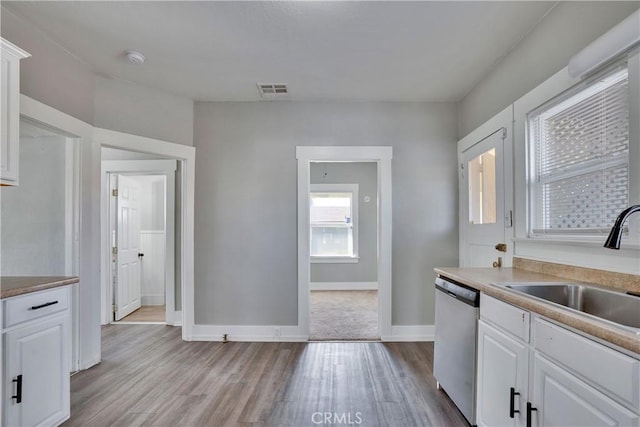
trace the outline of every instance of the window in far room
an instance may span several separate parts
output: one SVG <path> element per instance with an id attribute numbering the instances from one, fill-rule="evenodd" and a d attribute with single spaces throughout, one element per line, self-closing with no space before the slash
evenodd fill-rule
<path id="1" fill-rule="evenodd" d="M 310 194 L 310 251 L 312 262 L 335 261 L 341 260 L 346 261 L 357 261 L 358 247 L 358 184 L 312 184 Z"/>

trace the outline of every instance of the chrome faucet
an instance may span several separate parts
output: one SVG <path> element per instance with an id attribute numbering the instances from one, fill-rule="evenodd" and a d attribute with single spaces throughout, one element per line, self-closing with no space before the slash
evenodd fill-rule
<path id="1" fill-rule="evenodd" d="M 620 246 L 622 234 L 622 226 L 626 219 L 632 214 L 636 212 L 640 212 L 640 205 L 633 205 L 620 213 L 615 222 L 604 245 L 604 247 L 611 249 L 620 249 Z"/>

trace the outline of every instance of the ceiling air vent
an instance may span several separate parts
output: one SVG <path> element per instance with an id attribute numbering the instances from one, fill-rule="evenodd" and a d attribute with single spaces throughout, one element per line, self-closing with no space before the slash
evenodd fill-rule
<path id="1" fill-rule="evenodd" d="M 258 87 L 261 97 L 266 98 L 282 98 L 288 96 L 288 89 L 286 84 L 258 84 Z"/>

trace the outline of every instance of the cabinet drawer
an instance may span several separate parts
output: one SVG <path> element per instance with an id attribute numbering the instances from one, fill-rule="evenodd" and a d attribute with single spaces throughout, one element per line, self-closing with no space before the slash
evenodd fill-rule
<path id="1" fill-rule="evenodd" d="M 62 287 L 36 292 L 3 300 L 4 308 L 3 328 L 7 328 L 17 324 L 21 323 L 66 310 L 69 308 L 69 286 Z"/>
<path id="2" fill-rule="evenodd" d="M 618 401 L 637 410 L 640 409 L 640 361 L 619 352 L 540 318 L 536 318 L 534 322 L 534 348 L 555 361 L 587 382 L 598 388 Z"/>
<path id="3" fill-rule="evenodd" d="M 489 321 L 500 328 L 527 343 L 529 342 L 530 313 L 514 306 L 482 293 L 480 303 L 480 317 Z"/>

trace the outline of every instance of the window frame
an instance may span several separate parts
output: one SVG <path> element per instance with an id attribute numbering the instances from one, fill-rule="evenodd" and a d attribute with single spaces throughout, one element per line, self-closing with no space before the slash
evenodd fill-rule
<path id="1" fill-rule="evenodd" d="M 311 193 L 351 193 L 351 219 L 352 239 L 353 255 L 310 255 L 310 259 L 311 263 L 359 263 L 358 241 L 359 221 L 358 209 L 359 199 L 358 194 L 359 188 L 359 184 L 310 184 L 309 195 L 310 203 L 312 199 Z M 312 226 L 310 214 L 309 217 L 309 248 L 311 254 Z"/>
<path id="2" fill-rule="evenodd" d="M 599 80 L 620 70 L 627 68 L 629 84 L 628 88 L 629 100 L 629 147 L 627 163 L 629 173 L 627 182 L 628 188 L 628 205 L 632 205 L 640 194 L 640 184 L 633 178 L 631 168 L 640 161 L 638 150 L 638 134 L 632 121 L 633 113 L 637 108 L 639 96 L 632 91 L 635 86 L 632 82 L 640 78 L 637 68 L 633 66 L 629 54 L 600 68 L 588 77 L 549 98 L 544 102 L 526 113 L 524 118 L 526 163 L 526 227 L 526 238 L 533 240 L 548 240 L 572 242 L 579 241 L 591 241 L 600 243 L 609 230 L 595 229 L 552 229 L 542 230 L 536 222 L 537 208 L 536 191 L 538 185 L 536 167 L 536 144 L 532 136 L 531 117 L 546 110 L 552 110 L 567 102 L 570 98 L 597 85 Z M 605 160 L 600 163 L 603 167 L 609 162 Z M 625 227 L 625 235 L 628 235 L 628 231 Z"/>

